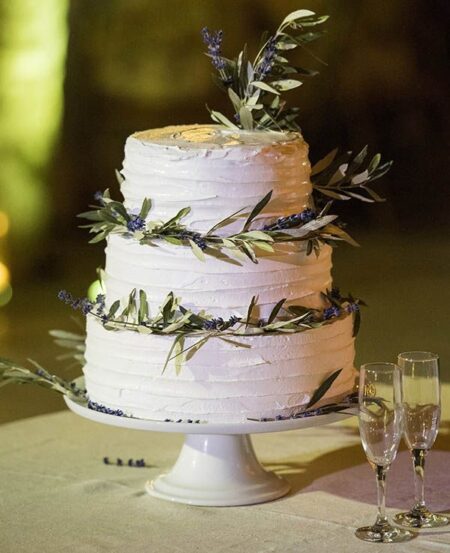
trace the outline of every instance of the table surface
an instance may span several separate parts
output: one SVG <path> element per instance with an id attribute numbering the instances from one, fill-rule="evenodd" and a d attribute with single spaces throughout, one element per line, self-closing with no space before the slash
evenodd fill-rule
<path id="1" fill-rule="evenodd" d="M 259 458 L 266 468 L 276 471 L 291 483 L 292 493 L 274 502 L 254 506 L 218 508 L 195 507 L 167 502 L 150 497 L 143 488 L 145 482 L 171 466 L 177 457 L 183 439 L 181 435 L 137 431 L 111 427 L 92 422 L 67 411 L 0 425 L 0 504 L 1 508 L 0 553 L 62 553 L 128 553 L 290 553 L 327 551 L 349 553 L 386 551 L 401 552 L 450 551 L 450 527 L 421 532 L 417 538 L 405 544 L 378 545 L 361 542 L 354 537 L 354 528 L 374 522 L 376 510 L 375 480 L 361 447 L 355 420 L 322 427 L 254 436 L 253 442 Z M 450 512 L 450 385 L 443 386 L 443 420 L 437 441 L 427 460 L 426 495 L 430 508 L 443 512 Z M 388 475 L 387 490 L 388 513 L 392 514 L 412 505 L 412 472 L 408 451 L 401 450 Z M 102 461 L 104 456 L 126 460 L 145 458 L 147 468 L 105 465 Z"/>

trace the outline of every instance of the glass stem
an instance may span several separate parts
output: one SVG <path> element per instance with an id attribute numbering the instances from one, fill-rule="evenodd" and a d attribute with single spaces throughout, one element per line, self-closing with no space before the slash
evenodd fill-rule
<path id="1" fill-rule="evenodd" d="M 387 523 L 387 519 L 385 509 L 386 478 L 387 468 L 380 465 L 376 465 L 375 468 L 377 485 L 377 489 L 378 511 L 376 523 L 378 525 L 382 525 Z"/>
<path id="2" fill-rule="evenodd" d="M 422 449 L 413 449 L 412 453 L 414 472 L 415 505 L 413 510 L 419 510 L 425 508 L 424 491 L 424 476 L 425 460 L 426 450 Z"/>

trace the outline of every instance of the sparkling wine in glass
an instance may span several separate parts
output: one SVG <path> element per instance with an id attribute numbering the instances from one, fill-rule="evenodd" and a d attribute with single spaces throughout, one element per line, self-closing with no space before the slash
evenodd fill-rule
<path id="1" fill-rule="evenodd" d="M 355 535 L 364 541 L 375 542 L 402 542 L 413 538 L 414 534 L 410 531 L 392 526 L 388 521 L 385 510 L 385 496 L 386 474 L 396 455 L 402 432 L 401 374 L 397 365 L 390 363 L 370 363 L 362 366 L 360 371 L 359 392 L 359 427 L 362 444 L 369 463 L 375 472 L 376 476 L 378 503 L 378 513 L 374 525 L 356 529 Z"/>
<path id="2" fill-rule="evenodd" d="M 427 352 L 413 352 L 399 353 L 398 361 L 402 374 L 402 387 L 404 419 L 404 437 L 408 448 L 412 454 L 414 474 L 415 504 L 409 512 L 397 514 L 393 519 L 398 523 L 405 526 L 419 528 L 426 528 L 442 526 L 449 523 L 449 519 L 442 515 L 430 512 L 425 503 L 424 496 L 424 478 L 425 456 L 433 445 L 437 435 L 440 419 L 440 399 L 439 360 L 438 355 Z"/>

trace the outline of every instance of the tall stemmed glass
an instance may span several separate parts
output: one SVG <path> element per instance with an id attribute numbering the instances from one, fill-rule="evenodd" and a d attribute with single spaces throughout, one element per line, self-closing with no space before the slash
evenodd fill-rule
<path id="1" fill-rule="evenodd" d="M 424 474 L 425 456 L 434 443 L 438 430 L 440 419 L 440 399 L 439 360 L 438 355 L 427 352 L 418 352 L 414 351 L 399 354 L 398 361 L 402 374 L 403 409 L 404 413 L 404 437 L 408 448 L 412 454 L 414 473 L 415 504 L 409 512 L 397 514 L 393 519 L 398 523 L 408 527 L 425 528 L 442 526 L 449 523 L 449 519 L 443 515 L 431 513 L 425 505 L 424 494 Z"/>
<path id="2" fill-rule="evenodd" d="M 362 366 L 360 371 L 359 392 L 359 427 L 362 444 L 368 460 L 376 475 L 378 502 L 378 514 L 374 525 L 357 529 L 355 533 L 357 537 L 365 541 L 374 542 L 397 542 L 409 540 L 415 536 L 407 530 L 392 526 L 388 521 L 385 510 L 385 496 L 386 472 L 395 458 L 401 437 L 402 428 L 401 374 L 397 365 L 389 363 L 370 363 Z"/>

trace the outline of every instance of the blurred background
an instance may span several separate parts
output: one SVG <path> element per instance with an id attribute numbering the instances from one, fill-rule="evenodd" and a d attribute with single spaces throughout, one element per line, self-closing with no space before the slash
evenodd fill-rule
<path id="1" fill-rule="evenodd" d="M 396 352 L 419 348 L 440 353 L 443 379 L 450 380 L 449 203 L 450 108 L 449 104 L 448 43 L 450 4 L 445 0 L 336 1 L 264 0 L 25 0 L 0 0 L 0 355 L 23 363 L 31 357 L 52 371 L 70 379 L 81 371 L 55 360 L 60 352 L 47 333 L 52 328 L 82 331 L 55 295 L 62 287 L 83 296 L 104 260 L 103 245 L 88 245 L 86 232 L 78 228 L 77 213 L 85 210 L 95 191 L 111 187 L 116 191 L 114 168 L 121 168 L 124 140 L 134 131 L 171 124 L 209 121 L 206 105 L 227 113 L 229 100 L 210 81 L 211 67 L 198 32 L 204 26 L 225 31 L 224 55 L 234 55 L 246 41 L 254 54 L 263 29 L 274 30 L 288 12 L 304 7 L 331 16 L 325 37 L 313 45 L 314 52 L 329 64 L 325 66 L 295 52 L 297 61 L 322 73 L 288 95 L 291 103 L 301 107 L 300 123 L 314 162 L 336 146 L 355 150 L 369 143 L 371 153 L 379 152 L 396 163 L 377 188 L 387 199 L 386 204 L 338 206 L 362 248 L 343 246 L 336 251 L 334 277 L 345 293 L 349 289 L 368 303 L 358 341 L 358 362 L 395 359 Z M 64 408 L 62 399 L 49 392 L 26 386 L 0 388 L 0 422 Z"/>

